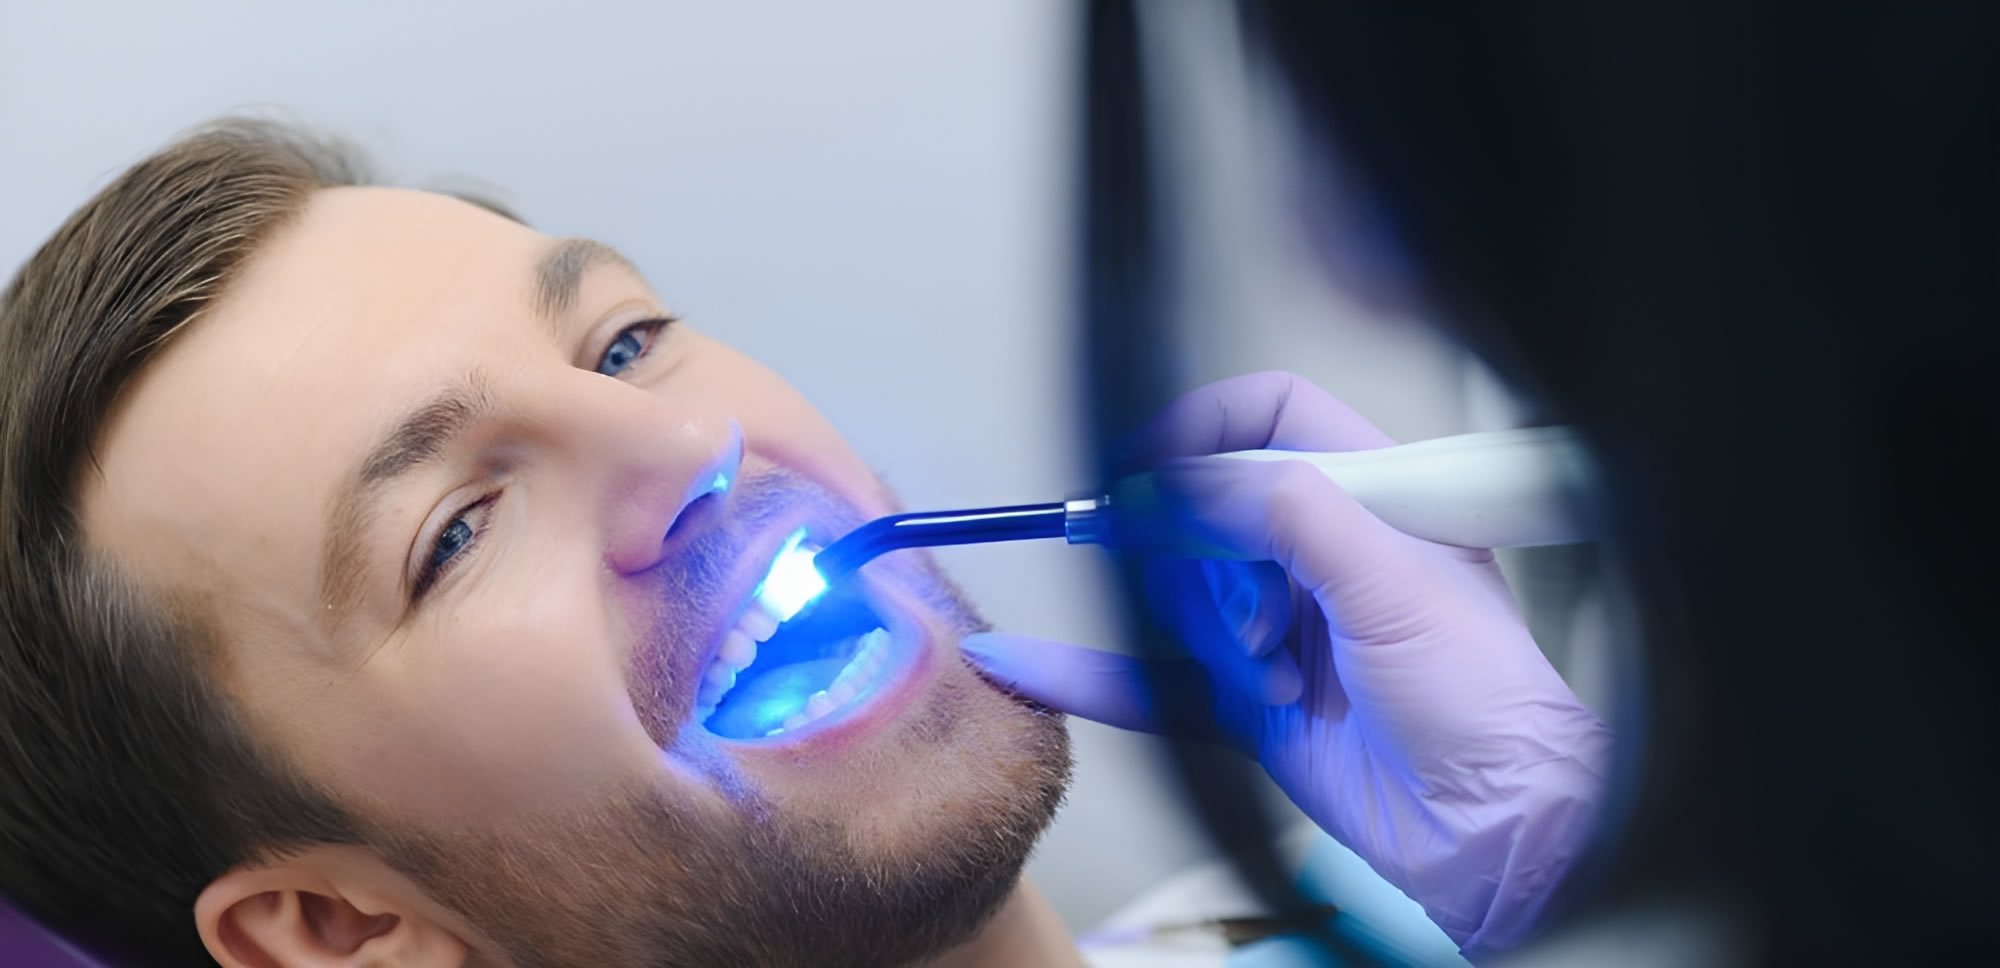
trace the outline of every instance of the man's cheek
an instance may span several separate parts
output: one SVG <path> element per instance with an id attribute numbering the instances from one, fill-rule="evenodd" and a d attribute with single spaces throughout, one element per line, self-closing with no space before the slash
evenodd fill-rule
<path id="1" fill-rule="evenodd" d="M 587 658 L 494 632 L 473 660 L 442 664 L 408 680 L 380 710 L 353 723 L 356 739 L 343 759 L 347 781 L 375 800 L 443 822 L 477 821 L 541 809 L 558 809 L 620 785 L 651 761 L 653 752 L 638 724 L 620 680 Z"/>

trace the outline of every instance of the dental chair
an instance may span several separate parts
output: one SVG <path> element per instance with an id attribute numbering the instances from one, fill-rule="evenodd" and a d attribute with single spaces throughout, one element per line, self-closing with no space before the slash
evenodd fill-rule
<path id="1" fill-rule="evenodd" d="M 70 945 L 60 940 L 4 901 L 0 901 L 0 964 L 12 968 L 103 968 L 102 963 L 86 956 Z"/>

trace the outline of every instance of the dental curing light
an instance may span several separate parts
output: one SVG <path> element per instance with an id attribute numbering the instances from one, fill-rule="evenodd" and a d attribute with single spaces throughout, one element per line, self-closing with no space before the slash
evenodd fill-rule
<path id="1" fill-rule="evenodd" d="M 1300 460 L 1320 470 L 1384 522 L 1414 537 L 1465 547 L 1500 548 L 1578 543 L 1592 537 L 1578 509 L 1593 486 L 1588 458 L 1567 428 L 1549 427 L 1458 435 L 1364 451 L 1326 453 L 1272 450 L 1238 451 L 1200 460 Z M 892 515 L 868 522 L 808 559 L 812 578 L 790 579 L 813 593 L 774 613 L 788 620 L 827 587 L 840 583 L 869 561 L 887 552 L 908 548 L 1061 537 L 1073 544 L 1093 543 L 1210 557 L 1229 556 L 1170 535 L 1119 535 L 1119 524 L 1158 501 L 1158 485 L 1150 473 L 1120 480 L 1109 495 L 1053 503 Z"/>
<path id="2" fill-rule="evenodd" d="M 752 595 L 775 617 L 782 621 L 790 619 L 827 589 L 828 583 L 815 566 L 815 553 L 813 549 L 800 547 L 807 531 L 801 528 L 790 535 L 775 557 L 765 578 Z"/>

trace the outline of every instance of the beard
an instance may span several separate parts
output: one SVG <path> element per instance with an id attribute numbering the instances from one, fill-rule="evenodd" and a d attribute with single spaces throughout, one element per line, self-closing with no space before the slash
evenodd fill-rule
<path id="1" fill-rule="evenodd" d="M 684 664 L 692 649 L 670 647 L 636 660 L 632 697 L 661 749 L 685 753 L 734 808 L 717 810 L 712 800 L 662 784 L 637 782 L 559 812 L 516 818 L 494 829 L 447 831 L 380 823 L 372 840 L 385 859 L 463 917 L 520 968 L 653 966 L 887 968 L 917 963 L 972 939 L 1015 889 L 1030 852 L 1061 804 L 1072 763 L 1062 716 L 992 688 L 958 657 L 869 754 L 867 768 L 895 777 L 856 803 L 852 793 L 774 795 L 733 769 L 712 741 L 676 725 L 684 719 L 659 699 L 687 691 L 671 684 L 700 672 Z M 882 563 L 960 635 L 988 627 L 926 555 Z M 802 478 L 780 473 L 746 485 L 738 516 L 751 524 L 778 508 L 808 501 L 836 514 L 829 496 Z M 740 541 L 721 534 L 691 547 L 661 601 L 703 594 Z M 666 638 L 703 634 L 663 616 Z"/>
<path id="2" fill-rule="evenodd" d="M 734 966 L 876 968 L 914 964 L 970 940 L 1013 891 L 1032 846 L 1055 814 L 1068 780 L 1068 738 L 1059 718 L 1024 708 L 1027 726 L 1014 749 L 994 758 L 992 774 L 926 829 L 909 831 L 907 849 L 885 854 L 860 850 L 842 823 L 775 812 L 763 820 L 718 824 L 638 790 L 569 816 L 525 822 L 508 830 L 403 836 L 383 845 L 385 855 L 440 902 L 460 913 L 523 968 L 567 966 Z"/>

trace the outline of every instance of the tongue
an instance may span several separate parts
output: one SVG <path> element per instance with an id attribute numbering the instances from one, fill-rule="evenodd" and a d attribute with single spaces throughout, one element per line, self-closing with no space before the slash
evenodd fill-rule
<path id="1" fill-rule="evenodd" d="M 726 695 L 716 711 L 707 721 L 707 729 L 719 736 L 735 739 L 759 739 L 782 725 L 787 717 L 804 709 L 809 696 L 831 684 L 847 661 L 845 657 L 828 657 L 789 664 L 760 674 L 746 682 L 740 682 Z"/>

